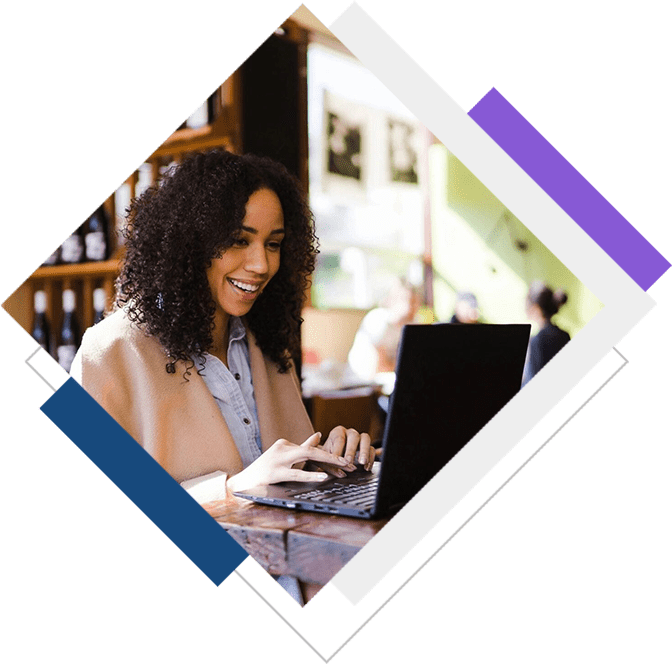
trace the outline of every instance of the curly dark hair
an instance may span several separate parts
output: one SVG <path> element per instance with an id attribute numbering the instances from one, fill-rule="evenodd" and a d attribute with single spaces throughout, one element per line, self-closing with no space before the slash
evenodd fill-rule
<path id="1" fill-rule="evenodd" d="M 278 365 L 280 372 L 287 372 L 300 349 L 299 333 L 302 307 L 318 248 L 313 218 L 298 180 L 280 164 L 270 159 L 253 155 L 235 155 L 220 148 L 191 155 L 131 203 L 126 231 L 126 255 L 117 284 L 116 305 L 125 307 L 130 318 L 158 340 L 170 359 L 165 369 L 173 373 L 175 361 L 182 360 L 191 369 L 193 355 L 201 359 L 212 346 L 215 308 L 205 272 L 212 260 L 232 245 L 241 228 L 248 198 L 257 191 L 268 187 L 279 197 L 283 211 L 285 232 L 279 270 L 261 294 L 246 317 L 247 323 L 263 353 Z"/>

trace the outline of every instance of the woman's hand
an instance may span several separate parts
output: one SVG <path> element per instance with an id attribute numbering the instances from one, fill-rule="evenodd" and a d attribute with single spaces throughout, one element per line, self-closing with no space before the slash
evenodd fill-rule
<path id="1" fill-rule="evenodd" d="M 319 465 L 337 469 L 344 468 L 352 470 L 352 465 L 339 455 L 318 447 L 321 437 L 321 433 L 314 433 L 303 444 L 297 445 L 285 439 L 279 439 L 265 452 L 245 469 L 227 480 L 227 487 L 232 491 L 239 491 L 262 485 L 272 484 L 285 481 L 313 482 L 326 480 L 329 476 L 326 472 L 313 472 L 292 467 L 307 461 L 312 461 Z"/>
<path id="2" fill-rule="evenodd" d="M 373 465 L 375 458 L 375 449 L 371 447 L 371 440 L 369 435 L 365 433 L 359 433 L 353 429 L 347 429 L 342 426 L 337 426 L 330 433 L 322 448 L 328 452 L 338 457 L 344 457 L 349 464 L 357 463 L 364 467 L 365 470 L 370 471 Z"/>

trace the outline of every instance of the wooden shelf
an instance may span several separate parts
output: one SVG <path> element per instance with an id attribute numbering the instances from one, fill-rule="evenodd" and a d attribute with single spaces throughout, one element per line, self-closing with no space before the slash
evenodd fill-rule
<path id="1" fill-rule="evenodd" d="M 116 274 L 119 268 L 119 261 L 113 258 L 105 261 L 80 263 L 78 264 L 66 264 L 51 266 L 43 266 L 39 268 L 30 276 L 30 280 L 48 279 L 92 277 L 104 277 Z"/>
<path id="2" fill-rule="evenodd" d="M 237 128 L 231 120 L 231 115 L 227 109 L 222 109 L 222 114 L 211 124 L 195 129 L 188 128 L 177 130 L 146 160 L 150 162 L 165 157 L 173 157 L 188 152 L 199 151 L 215 147 L 226 147 L 230 149 L 235 148 L 237 141 Z"/>
<path id="3" fill-rule="evenodd" d="M 234 153 L 255 152 L 267 154 L 284 164 L 299 175 L 307 188 L 307 141 L 305 77 L 305 51 L 308 34 L 289 21 L 283 27 L 281 41 L 296 41 L 296 53 L 259 48 L 254 67 L 244 65 L 211 94 L 214 122 L 199 128 L 178 129 L 144 161 L 151 167 L 149 174 L 143 165 L 126 179 L 119 200 L 125 209 L 129 201 L 138 194 L 138 183 L 142 174 L 143 185 L 157 182 L 163 169 L 173 162 L 180 163 L 187 154 L 221 146 Z M 105 261 L 39 267 L 2 305 L 27 331 L 31 330 L 33 315 L 33 297 L 36 290 L 44 290 L 47 297 L 47 314 L 53 329 L 57 329 L 62 320 L 62 291 L 68 287 L 76 292 L 77 312 L 82 330 L 93 323 L 93 290 L 104 287 L 109 305 L 113 304 L 115 283 L 122 261 L 125 248 L 116 246 L 115 232 L 109 232 L 112 257 Z M 292 80 L 297 79 L 295 96 L 300 100 L 286 99 L 275 91 L 278 81 L 286 74 Z M 103 203 L 112 227 L 125 210 L 116 210 L 117 201 L 114 194 Z M 287 116 L 291 117 L 291 126 L 300 125 L 301 129 L 295 138 L 286 136 Z M 280 75 L 269 70 L 269 65 L 279 59 Z M 286 144 L 296 145 L 296 155 L 286 153 Z M 279 39 L 276 35 L 267 41 L 274 43 Z M 284 115 L 275 111 L 284 109 Z"/>

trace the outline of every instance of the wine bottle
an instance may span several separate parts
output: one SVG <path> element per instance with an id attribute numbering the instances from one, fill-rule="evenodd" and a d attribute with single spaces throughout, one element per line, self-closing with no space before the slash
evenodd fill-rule
<path id="1" fill-rule="evenodd" d="M 131 186 L 129 182 L 125 182 L 114 192 L 115 222 L 115 229 L 117 246 L 121 246 L 125 244 L 125 238 L 124 234 L 126 227 L 128 211 L 130 207 L 132 195 L 131 190 Z"/>
<path id="2" fill-rule="evenodd" d="M 186 119 L 186 126 L 189 128 L 196 129 L 207 125 L 209 121 L 209 103 L 207 99 Z"/>
<path id="3" fill-rule="evenodd" d="M 60 247 L 59 247 L 43 261 L 41 265 L 44 266 L 50 266 L 58 264 L 60 257 Z"/>
<path id="4" fill-rule="evenodd" d="M 104 261 L 108 256 L 108 223 L 106 211 L 102 205 L 92 215 L 87 221 L 84 239 L 85 249 L 85 256 L 87 261 Z"/>
<path id="5" fill-rule="evenodd" d="M 32 330 L 32 336 L 48 353 L 50 350 L 50 329 L 46 314 L 46 310 L 47 300 L 45 291 L 41 290 L 37 290 L 34 295 L 34 316 Z"/>
<path id="6" fill-rule="evenodd" d="M 104 288 L 96 288 L 93 292 L 94 319 L 93 323 L 95 324 L 99 322 L 104 318 L 106 305 L 106 294 Z"/>
<path id="7" fill-rule="evenodd" d="M 220 114 L 219 103 L 220 103 L 219 94 L 219 89 L 218 89 L 209 96 L 207 101 L 208 109 L 208 123 L 213 124 Z"/>
<path id="8" fill-rule="evenodd" d="M 80 341 L 79 326 L 76 318 L 75 309 L 75 294 L 73 290 L 69 289 L 64 289 L 62 301 L 63 309 L 63 321 L 58 338 L 56 351 L 58 363 L 67 371 L 69 371 Z"/>
<path id="9" fill-rule="evenodd" d="M 159 167 L 159 178 L 161 179 L 165 177 L 179 165 L 176 160 L 171 160 L 168 164 L 164 164 Z"/>
<path id="10" fill-rule="evenodd" d="M 135 188 L 135 196 L 140 197 L 145 190 L 151 186 L 152 182 L 152 164 L 145 162 L 138 167 L 138 179 Z"/>
<path id="11" fill-rule="evenodd" d="M 60 248 L 61 257 L 60 258 L 62 263 L 71 264 L 82 262 L 81 261 L 84 255 L 83 227 L 81 226 L 63 242 Z"/>

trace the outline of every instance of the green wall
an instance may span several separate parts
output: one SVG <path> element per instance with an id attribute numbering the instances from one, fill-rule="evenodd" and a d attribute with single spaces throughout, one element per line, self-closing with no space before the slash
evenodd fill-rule
<path id="1" fill-rule="evenodd" d="M 432 249 L 435 272 L 434 289 L 436 319 L 443 322 L 452 316 L 456 291 L 465 290 L 473 292 L 478 299 L 484 321 L 494 323 L 526 322 L 524 303 L 529 284 L 536 280 L 543 280 L 553 289 L 562 288 L 569 294 L 568 302 L 553 320 L 573 336 L 602 308 L 601 302 L 453 155 L 438 143 L 430 149 L 430 171 L 432 198 Z"/>

